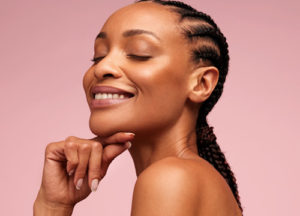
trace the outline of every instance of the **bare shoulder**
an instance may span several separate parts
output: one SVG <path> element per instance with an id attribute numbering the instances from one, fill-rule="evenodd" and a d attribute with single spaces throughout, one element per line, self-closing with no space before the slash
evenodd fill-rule
<path id="1" fill-rule="evenodd" d="M 196 160 L 186 159 L 181 159 L 173 157 L 169 157 L 154 163 L 146 169 L 139 175 L 135 185 L 133 196 L 132 209 L 131 215 L 136 216 L 141 215 L 146 216 L 150 216 L 170 215 L 175 216 L 184 215 L 189 216 L 208 215 L 231 215 L 233 216 L 240 215 L 237 205 L 229 187 L 221 175 L 207 162 L 200 158 Z"/>

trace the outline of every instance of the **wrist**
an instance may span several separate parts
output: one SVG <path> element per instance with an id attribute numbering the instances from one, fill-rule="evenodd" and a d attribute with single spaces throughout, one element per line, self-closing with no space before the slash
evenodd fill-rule
<path id="1" fill-rule="evenodd" d="M 64 204 L 60 203 L 56 203 L 48 201 L 42 197 L 40 191 L 34 203 L 33 210 L 34 216 L 46 216 L 50 215 L 63 216 L 68 216 L 72 215 L 73 210 L 74 206 Z"/>

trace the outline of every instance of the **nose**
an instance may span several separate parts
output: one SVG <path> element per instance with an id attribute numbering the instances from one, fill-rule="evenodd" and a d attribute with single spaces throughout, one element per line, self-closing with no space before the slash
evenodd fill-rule
<path id="1" fill-rule="evenodd" d="M 94 75 L 98 80 L 102 80 L 110 77 L 113 78 L 119 78 L 122 76 L 121 69 L 115 64 L 116 60 L 114 62 L 111 57 L 107 56 L 95 65 L 94 71 Z"/>

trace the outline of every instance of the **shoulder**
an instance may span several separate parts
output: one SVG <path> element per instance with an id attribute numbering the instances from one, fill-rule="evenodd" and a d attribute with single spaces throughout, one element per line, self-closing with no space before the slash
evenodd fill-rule
<path id="1" fill-rule="evenodd" d="M 192 206 L 196 206 L 197 198 L 195 179 L 191 177 L 191 173 L 185 169 L 184 164 L 179 161 L 181 159 L 171 158 L 166 158 L 153 164 L 146 169 L 139 175 L 134 188 L 132 208 L 132 216 L 142 215 L 146 216 L 149 215 L 194 215 Z"/>
<path id="2" fill-rule="evenodd" d="M 175 216 L 180 215 L 202 215 L 202 213 L 208 213 L 206 209 L 212 208 L 214 209 L 219 205 L 227 205 L 224 194 L 228 193 L 225 180 L 221 177 L 215 169 L 205 161 L 201 159 L 197 160 L 193 160 L 181 159 L 173 157 L 169 157 L 154 163 L 146 169 L 139 175 L 134 188 L 132 207 L 132 216 L 141 215 L 147 216 L 148 215 L 171 215 Z M 208 206 L 212 204 L 215 206 Z"/>

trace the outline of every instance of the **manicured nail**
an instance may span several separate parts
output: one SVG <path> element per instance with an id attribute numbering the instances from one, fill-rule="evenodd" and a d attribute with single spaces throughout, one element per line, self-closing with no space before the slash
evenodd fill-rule
<path id="1" fill-rule="evenodd" d="M 126 132 L 125 134 L 131 137 L 131 138 L 135 136 L 135 134 L 134 133 Z"/>
<path id="2" fill-rule="evenodd" d="M 97 189 L 99 182 L 99 180 L 97 179 L 93 179 L 91 185 L 91 190 L 95 192 Z"/>
<path id="3" fill-rule="evenodd" d="M 126 148 L 129 149 L 132 145 L 133 144 L 129 141 L 128 140 L 125 144 Z"/>
<path id="4" fill-rule="evenodd" d="M 67 174 L 70 176 L 74 173 L 75 170 L 73 169 Z"/>
<path id="5" fill-rule="evenodd" d="M 76 185 L 76 189 L 79 190 L 80 190 L 81 187 L 83 182 L 83 179 L 82 178 L 78 180 Z"/>

